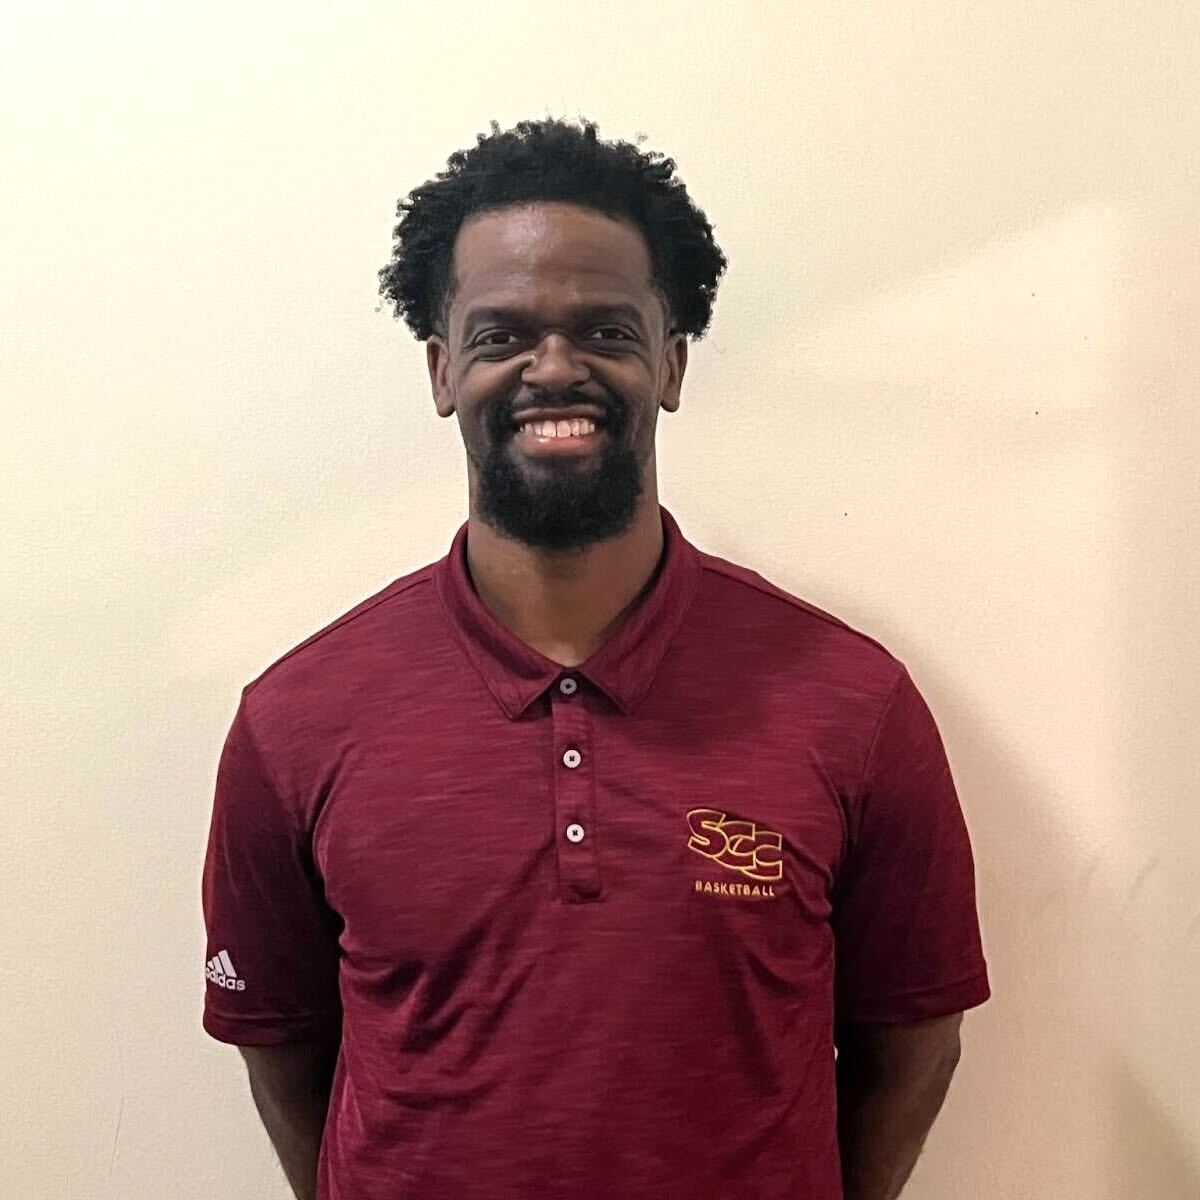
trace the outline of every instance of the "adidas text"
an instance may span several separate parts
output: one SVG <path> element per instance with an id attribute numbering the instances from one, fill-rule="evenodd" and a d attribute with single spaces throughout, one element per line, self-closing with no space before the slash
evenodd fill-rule
<path id="1" fill-rule="evenodd" d="M 205 974 L 209 980 L 226 989 L 242 991 L 245 990 L 245 980 L 241 979 L 231 979 L 224 975 L 217 972 L 210 966 L 206 966 Z"/>

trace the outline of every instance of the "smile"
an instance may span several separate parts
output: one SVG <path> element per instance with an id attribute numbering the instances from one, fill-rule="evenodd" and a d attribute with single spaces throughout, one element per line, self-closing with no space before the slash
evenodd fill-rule
<path id="1" fill-rule="evenodd" d="M 585 436 L 595 432 L 597 428 L 595 421 L 589 418 L 571 418 L 556 420 L 532 420 L 518 424 L 518 432 L 545 439 Z"/>
<path id="2" fill-rule="evenodd" d="M 514 441 L 517 447 L 527 455 L 536 456 L 587 453 L 598 447 L 604 436 L 604 431 L 590 418 L 574 418 L 565 420 L 533 420 L 520 424 Z"/>

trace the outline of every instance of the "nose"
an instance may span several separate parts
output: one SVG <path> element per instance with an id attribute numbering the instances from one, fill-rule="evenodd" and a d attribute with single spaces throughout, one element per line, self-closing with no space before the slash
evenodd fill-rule
<path id="1" fill-rule="evenodd" d="M 549 333 L 539 342 L 521 370 L 521 382 L 549 392 L 560 392 L 587 381 L 589 377 L 588 369 L 575 357 L 573 342 L 567 336 L 557 333 Z"/>

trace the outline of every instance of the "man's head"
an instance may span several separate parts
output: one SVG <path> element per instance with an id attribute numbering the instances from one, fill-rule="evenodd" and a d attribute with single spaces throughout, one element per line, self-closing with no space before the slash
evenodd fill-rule
<path id="1" fill-rule="evenodd" d="M 513 131 L 478 137 L 477 147 L 451 156 L 448 169 L 401 200 L 392 261 L 380 272 L 381 290 L 420 340 L 424 340 L 436 408 L 441 416 L 457 415 L 467 454 L 473 511 L 501 533 L 532 546 L 554 550 L 579 549 L 623 532 L 632 521 L 645 485 L 654 478 L 654 440 L 658 409 L 677 410 L 687 357 L 687 338 L 704 336 L 725 258 L 713 240 L 711 226 L 673 174 L 675 162 L 624 142 L 600 143 L 594 123 L 520 122 Z"/>

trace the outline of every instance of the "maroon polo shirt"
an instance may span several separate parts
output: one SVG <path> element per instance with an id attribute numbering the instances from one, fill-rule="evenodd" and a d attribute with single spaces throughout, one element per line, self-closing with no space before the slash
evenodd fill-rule
<path id="1" fill-rule="evenodd" d="M 220 760 L 203 887 L 208 940 L 204 1028 L 219 1040 L 255 1046 L 342 1037 L 319 1168 L 321 1200 L 614 1200 L 836 1200 L 842 1196 L 836 1132 L 834 1021 L 905 1022 L 976 1007 L 990 995 L 977 918 L 971 846 L 938 730 L 906 667 L 876 641 L 744 568 L 696 549 L 663 508 L 664 554 L 646 595 L 616 634 L 583 665 L 566 669 L 518 640 L 481 604 L 467 571 L 465 523 L 444 558 L 395 581 L 287 653 L 245 687 Z"/>

